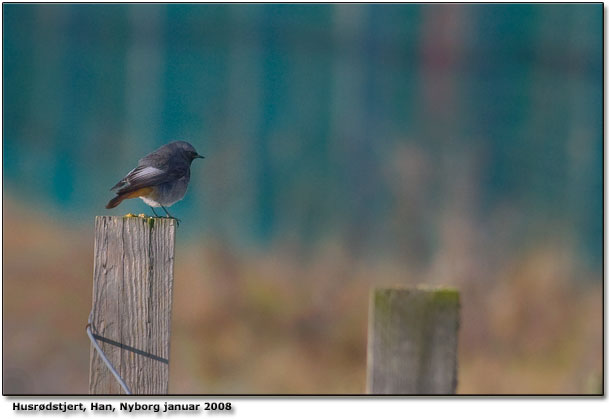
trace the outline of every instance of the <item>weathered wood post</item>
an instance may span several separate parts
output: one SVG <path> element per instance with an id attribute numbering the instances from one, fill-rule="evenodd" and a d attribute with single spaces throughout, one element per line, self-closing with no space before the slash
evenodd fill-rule
<path id="1" fill-rule="evenodd" d="M 105 354 L 134 394 L 166 394 L 168 390 L 169 349 L 172 302 L 175 232 L 175 219 L 129 217 L 97 216 L 95 224 L 94 277 L 91 328 Z M 89 388 L 90 394 L 124 394 L 120 386 L 98 354 L 91 345 Z"/>
<path id="2" fill-rule="evenodd" d="M 451 289 L 372 289 L 369 316 L 367 389 L 368 393 L 377 394 L 455 394 L 457 381 L 457 338 L 459 323 L 459 292 Z"/>

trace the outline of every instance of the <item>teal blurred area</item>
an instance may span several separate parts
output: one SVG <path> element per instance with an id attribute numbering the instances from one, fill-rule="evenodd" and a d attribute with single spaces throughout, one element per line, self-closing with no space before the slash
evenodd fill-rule
<path id="1" fill-rule="evenodd" d="M 3 4 L 3 251 L 5 392 L 82 392 L 87 383 L 88 342 L 83 331 L 89 308 L 94 216 L 152 212 L 140 199 L 128 200 L 112 211 L 103 207 L 114 194 L 108 190 L 146 154 L 171 140 L 188 140 L 206 159 L 193 162 L 189 193 L 169 210 L 182 221 L 178 233 L 172 376 L 172 392 L 277 393 L 356 393 L 365 391 L 366 321 L 369 287 L 376 285 L 446 284 L 461 289 L 463 299 L 459 393 L 596 393 L 602 368 L 603 167 L 603 4 Z"/>
<path id="2" fill-rule="evenodd" d="M 256 245 L 287 236 L 309 244 L 328 234 L 340 234 L 361 251 L 385 244 L 392 249 L 406 236 L 418 238 L 412 246 L 426 258 L 433 254 L 438 217 L 458 206 L 484 226 L 499 210 L 515 212 L 514 234 L 520 241 L 558 226 L 575 236 L 584 254 L 599 267 L 602 257 L 602 5 L 543 4 L 481 5 L 133 5 L 121 4 L 81 5 L 4 4 L 4 173 L 6 189 L 45 208 L 52 207 L 66 217 L 88 223 L 94 214 L 104 214 L 110 186 L 130 170 L 141 156 L 172 139 L 190 140 L 208 159 L 194 166 L 190 194 L 173 210 L 192 225 L 188 231 L 221 236 L 234 242 Z M 131 201 L 113 213 L 145 212 L 145 204 Z"/>

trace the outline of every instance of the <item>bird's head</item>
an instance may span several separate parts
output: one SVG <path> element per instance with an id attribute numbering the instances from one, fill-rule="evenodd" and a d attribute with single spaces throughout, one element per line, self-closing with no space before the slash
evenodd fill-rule
<path id="1" fill-rule="evenodd" d="M 173 143 L 182 153 L 190 162 L 198 158 L 204 159 L 204 156 L 200 155 L 191 144 L 185 141 L 177 141 Z"/>

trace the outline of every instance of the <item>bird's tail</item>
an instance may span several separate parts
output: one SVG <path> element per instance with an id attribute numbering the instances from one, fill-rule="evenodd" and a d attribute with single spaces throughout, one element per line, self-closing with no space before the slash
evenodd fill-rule
<path id="1" fill-rule="evenodd" d="M 106 206 L 107 210 L 113 208 L 117 206 L 125 199 L 129 199 L 144 196 L 146 196 L 152 192 L 153 188 L 149 187 L 146 187 L 134 190 L 122 192 L 108 202 Z"/>
<path id="2" fill-rule="evenodd" d="M 106 209 L 110 209 L 115 207 L 119 205 L 123 200 L 127 198 L 127 195 L 117 195 L 117 196 L 110 200 L 106 206 Z"/>

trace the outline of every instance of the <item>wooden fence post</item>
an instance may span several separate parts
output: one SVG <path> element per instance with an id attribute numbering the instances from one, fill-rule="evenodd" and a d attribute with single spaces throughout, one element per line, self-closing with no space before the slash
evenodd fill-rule
<path id="1" fill-rule="evenodd" d="M 371 293 L 369 317 L 368 346 L 367 391 L 372 394 L 455 394 L 457 381 L 457 338 L 459 323 L 459 292 L 451 289 L 417 289 L 374 289 Z"/>
<path id="2" fill-rule="evenodd" d="M 168 390 L 169 349 L 172 302 L 175 232 L 175 219 L 104 216 L 97 216 L 95 223 L 93 302 L 91 322 L 92 330 L 103 351 L 134 394 L 166 394 Z M 89 394 L 124 394 L 120 386 L 95 350 L 91 345 L 89 388 Z"/>

